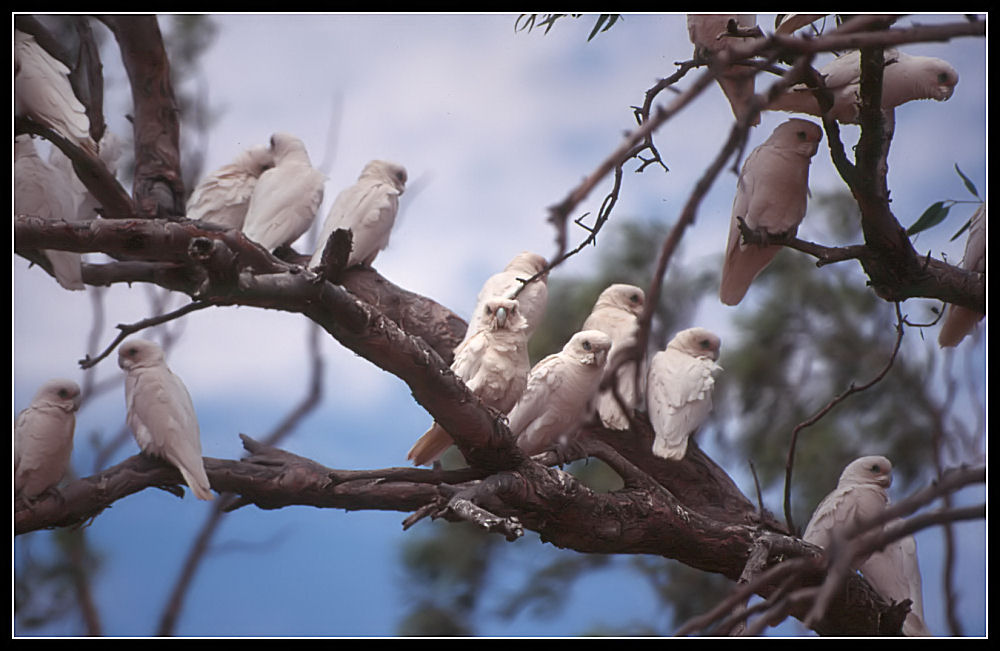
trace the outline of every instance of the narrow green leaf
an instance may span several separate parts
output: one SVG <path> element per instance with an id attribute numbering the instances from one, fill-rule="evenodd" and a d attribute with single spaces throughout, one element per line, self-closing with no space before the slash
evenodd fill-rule
<path id="1" fill-rule="evenodd" d="M 962 235 L 965 231 L 969 229 L 971 225 L 972 219 L 968 219 L 962 227 L 962 228 L 951 237 L 949 241 L 953 241 Z"/>
<path id="2" fill-rule="evenodd" d="M 962 179 L 967 189 L 978 199 L 980 198 L 976 187 L 973 183 L 960 169 L 956 162 L 955 169 Z"/>
<path id="3" fill-rule="evenodd" d="M 618 14 L 601 14 L 598 19 L 587 40 L 590 41 L 600 32 L 608 31 L 621 16 Z"/>
<path id="4" fill-rule="evenodd" d="M 940 201 L 933 204 L 925 210 L 918 220 L 907 229 L 907 235 L 911 236 L 928 229 L 938 224 L 945 219 L 950 209 L 950 205 L 945 205 L 945 201 Z"/>

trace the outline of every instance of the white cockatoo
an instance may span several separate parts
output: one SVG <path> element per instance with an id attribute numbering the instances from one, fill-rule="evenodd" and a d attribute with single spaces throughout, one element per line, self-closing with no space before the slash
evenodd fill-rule
<path id="1" fill-rule="evenodd" d="M 312 166 L 303 142 L 295 136 L 285 133 L 275 133 L 271 138 L 270 148 L 274 161 L 274 167 L 264 172 L 258 180 L 251 197 L 244 222 L 243 231 L 247 238 L 261 245 L 269 251 L 290 245 L 309 229 L 313 222 L 323 198 L 325 176 Z"/>
<path id="2" fill-rule="evenodd" d="M 851 530 L 858 534 L 857 527 L 878 517 L 888 505 L 888 490 L 892 481 L 892 466 L 889 460 L 882 456 L 867 456 L 855 460 L 846 466 L 839 479 L 836 489 L 827 495 L 816 508 L 802 536 L 804 540 L 828 551 L 836 536 L 850 535 Z M 852 566 L 855 570 L 865 561 L 866 557 L 856 561 Z"/>
<path id="3" fill-rule="evenodd" d="M 955 347 L 971 332 L 978 322 L 984 318 L 984 314 L 971 309 L 955 305 L 949 305 L 941 328 L 939 332 L 938 342 L 941 347 Z M 973 215 L 969 229 L 969 233 L 961 266 L 963 269 L 985 273 L 986 269 L 986 203 L 982 202 Z"/>
<path id="4" fill-rule="evenodd" d="M 679 461 L 686 455 L 689 437 L 704 423 L 712 409 L 712 396 L 715 382 L 714 373 L 722 369 L 717 363 L 720 352 L 721 342 L 718 336 L 704 328 L 694 327 L 678 332 L 663 351 L 656 353 L 650 361 L 646 385 L 646 400 L 649 419 L 654 431 L 653 454 L 659 457 Z"/>
<path id="5" fill-rule="evenodd" d="M 628 353 L 629 349 L 636 345 L 639 332 L 639 318 L 645 306 L 645 295 L 641 288 L 626 284 L 612 284 L 601 293 L 582 327 L 583 330 L 600 330 L 613 340 L 605 372 L 605 379 L 613 373 L 619 395 L 627 408 L 634 409 L 641 393 L 641 387 L 636 386 L 637 369 L 635 360 L 618 365 L 618 358 Z M 612 389 L 608 388 L 600 392 L 596 399 L 596 409 L 603 425 L 607 428 L 617 430 L 629 429 L 629 416 L 622 411 Z"/>
<path id="6" fill-rule="evenodd" d="M 58 170 L 67 181 L 73 195 L 77 219 L 82 221 L 97 218 L 100 204 L 78 177 L 73 167 L 72 161 L 57 146 L 52 146 L 49 155 L 49 164 Z M 107 129 L 99 144 L 100 148 L 99 157 L 108 171 L 113 176 L 117 176 L 118 164 L 123 152 L 123 144 L 116 134 Z"/>
<path id="7" fill-rule="evenodd" d="M 932 57 L 911 55 L 887 47 L 884 51 L 885 68 L 883 74 L 882 105 L 883 111 L 890 115 L 894 108 L 910 101 L 929 99 L 944 101 L 950 98 L 959 79 L 957 71 L 945 61 Z M 830 116 L 841 123 L 856 124 L 859 118 L 860 100 L 860 51 L 854 50 L 836 58 L 818 71 L 824 78 L 824 84 L 831 92 L 834 100 Z M 768 110 L 802 113 L 822 117 L 820 106 L 812 89 L 801 84 L 791 88 L 767 106 Z"/>
<path id="8" fill-rule="evenodd" d="M 726 305 L 736 305 L 742 300 L 752 282 L 782 248 L 778 245 L 744 244 L 738 221 L 741 217 L 751 230 L 772 235 L 794 234 L 805 215 L 807 204 L 809 167 L 822 136 L 822 129 L 812 121 L 793 118 L 776 127 L 766 141 L 755 149 L 746 160 L 738 180 L 734 201 L 720 288 L 720 299 Z"/>
<path id="9" fill-rule="evenodd" d="M 125 393 L 127 421 L 141 450 L 146 454 L 163 458 L 179 470 L 188 486 L 199 499 L 212 500 L 213 496 L 202 458 L 199 426 L 192 401 L 184 383 L 167 367 L 162 349 L 155 343 L 139 339 L 133 339 L 120 344 L 117 363 L 126 372 Z"/>
<path id="10" fill-rule="evenodd" d="M 186 214 L 189 219 L 206 221 L 230 229 L 241 230 L 243 227 L 252 194 L 261 175 L 274 166 L 274 158 L 269 147 L 255 146 L 239 153 L 233 161 L 211 172 L 196 187 L 188 200 L 186 207 Z"/>
<path id="11" fill-rule="evenodd" d="M 54 379 L 43 384 L 36 393 L 29 406 L 20 412 L 15 419 L 13 441 L 14 469 L 14 491 L 16 497 L 22 497 L 28 501 L 44 493 L 59 483 L 68 469 L 72 450 L 75 424 L 75 413 L 80 405 L 81 391 L 76 382 L 64 379 Z"/>
<path id="12" fill-rule="evenodd" d="M 407 179 L 406 169 L 402 165 L 380 160 L 372 160 L 366 164 L 355 184 L 339 193 L 329 211 L 320 236 L 317 247 L 310 261 L 310 267 L 318 266 L 328 239 L 336 229 L 349 229 L 352 234 L 352 246 L 347 266 L 363 265 L 370 267 L 378 253 L 388 245 L 398 211 L 400 195 L 404 192 Z"/>
<path id="13" fill-rule="evenodd" d="M 925 623 L 922 602 L 922 582 L 917 553 L 916 540 L 911 536 L 907 536 L 888 543 L 884 549 L 873 552 L 865 562 L 861 564 L 860 571 L 875 590 L 890 602 L 897 603 L 907 599 L 911 600 L 911 606 L 902 628 L 903 634 L 909 637 L 931 635 Z M 896 521 L 886 526 L 892 526 Z"/>
<path id="14" fill-rule="evenodd" d="M 711 60 L 721 52 L 731 50 L 732 45 L 746 42 L 747 38 L 754 39 L 764 38 L 758 29 L 755 36 L 741 37 L 729 34 L 728 25 L 730 21 L 734 21 L 737 28 L 742 31 L 753 30 L 756 26 L 756 14 L 687 14 L 687 24 L 690 41 L 695 45 L 695 58 Z M 737 65 L 729 65 L 717 73 L 717 81 L 729 102 L 735 117 L 740 118 L 747 110 L 755 91 L 755 71 L 752 67 Z M 760 120 L 757 114 L 750 123 L 753 127 L 759 124 Z"/>
<path id="15" fill-rule="evenodd" d="M 527 346 L 527 322 L 521 314 L 517 300 L 495 298 L 486 303 L 480 330 L 456 347 L 452 370 L 483 403 L 506 415 L 511 410 L 525 390 L 530 364 Z M 407 457 L 417 465 L 424 465 L 438 459 L 453 443 L 453 439 L 444 428 L 436 423 L 414 444 Z"/>
<path id="16" fill-rule="evenodd" d="M 48 220 L 74 221 L 77 217 L 73 195 L 69 181 L 56 169 L 40 158 L 30 135 L 23 134 L 16 137 L 14 143 L 14 214 L 33 215 Z M 82 279 L 81 254 L 72 251 L 44 250 L 45 255 L 51 264 L 54 276 L 62 287 L 69 290 L 85 290 Z"/>
<path id="17" fill-rule="evenodd" d="M 567 443 L 591 412 L 591 406 L 599 387 L 612 343 L 609 336 L 597 330 L 583 330 L 574 334 L 560 352 L 547 356 L 531 369 L 524 393 L 511 411 L 508 418 L 510 430 L 515 437 L 519 448 L 528 455 L 535 455 L 562 444 Z"/>
<path id="18" fill-rule="evenodd" d="M 89 132 L 90 122 L 84 106 L 75 95 L 68 77 L 70 70 L 40 46 L 32 35 L 14 29 L 14 89 L 15 113 L 26 116 L 37 122 L 53 129 L 66 138 L 73 141 L 93 155 L 97 155 L 98 149 Z"/>
<path id="19" fill-rule="evenodd" d="M 477 296 L 476 306 L 469 321 L 466 337 L 471 336 L 481 328 L 479 322 L 484 313 L 483 309 L 487 301 L 493 298 L 509 298 L 523 286 L 523 282 L 546 269 L 547 262 L 543 256 L 529 251 L 524 251 L 515 256 L 507 265 L 504 270 L 487 279 Z M 523 288 L 517 296 L 521 312 L 528 324 L 527 335 L 529 339 L 544 317 L 548 297 L 547 272 Z"/>

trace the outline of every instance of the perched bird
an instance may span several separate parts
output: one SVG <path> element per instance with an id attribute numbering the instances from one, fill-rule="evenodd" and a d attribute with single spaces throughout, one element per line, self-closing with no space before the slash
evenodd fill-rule
<path id="1" fill-rule="evenodd" d="M 290 245 L 310 228 L 323 198 L 324 175 L 312 167 L 303 142 L 294 136 L 286 133 L 275 133 L 271 138 L 271 150 L 274 160 L 274 167 L 264 172 L 258 180 L 249 203 L 243 227 L 245 236 L 270 251 Z"/>
<path id="2" fill-rule="evenodd" d="M 463 341 L 455 350 L 455 357 L 451 369 L 483 403 L 506 415 L 525 391 L 530 364 L 527 347 L 527 322 L 521 314 L 517 300 L 497 298 L 487 301 L 480 329 L 471 337 Z M 414 444 L 407 457 L 417 465 L 423 465 L 438 459 L 453 443 L 453 439 L 444 428 L 436 423 Z"/>
<path id="3" fill-rule="evenodd" d="M 76 174 L 71 160 L 57 147 L 53 146 L 50 150 L 48 163 L 59 171 L 69 184 L 73 197 L 77 219 L 82 221 L 97 218 L 100 202 L 95 198 Z M 104 164 L 109 173 L 113 176 L 117 175 L 118 163 L 123 152 L 123 146 L 121 141 L 111 130 L 106 130 L 99 144 L 100 148 L 99 157 Z"/>
<path id="4" fill-rule="evenodd" d="M 745 162 L 737 184 L 720 289 L 720 299 L 726 305 L 736 305 L 742 300 L 755 277 L 767 266 L 782 247 L 777 245 L 744 244 L 739 224 L 741 218 L 751 230 L 777 236 L 794 234 L 805 215 L 807 203 L 809 166 L 824 132 L 819 126 L 810 121 L 793 118 L 779 125 L 765 142 L 756 148 Z"/>
<path id="5" fill-rule="evenodd" d="M 479 321 L 484 313 L 483 308 L 488 300 L 495 298 L 509 298 L 522 287 L 524 281 L 545 270 L 548 264 L 545 258 L 535 253 L 524 251 L 515 256 L 502 271 L 488 278 L 477 296 L 477 302 L 467 329 L 466 339 L 480 329 Z M 547 273 L 540 276 L 521 290 L 517 297 L 521 313 L 527 321 L 528 325 L 527 335 L 529 339 L 544 317 L 548 297 Z"/>
<path id="6" fill-rule="evenodd" d="M 875 551 L 860 567 L 860 571 L 875 590 L 890 602 L 897 603 L 907 599 L 912 600 L 910 610 L 903 624 L 902 631 L 905 636 L 931 636 L 925 623 L 922 602 L 922 582 L 917 555 L 916 540 L 911 536 L 905 536 L 886 545 L 884 549 Z"/>
<path id="7" fill-rule="evenodd" d="M 70 70 L 38 44 L 33 36 L 15 29 L 14 34 L 14 59 L 15 75 L 14 80 L 15 114 L 26 116 L 37 122 L 53 129 L 66 138 L 73 141 L 93 155 L 97 155 L 98 149 L 89 132 L 90 122 L 84 106 L 75 95 L 68 77 Z"/>
<path id="8" fill-rule="evenodd" d="M 271 149 L 256 145 L 242 152 L 231 162 L 208 174 L 198 185 L 192 193 L 186 205 L 186 214 L 189 219 L 206 221 L 230 229 L 241 230 L 243 227 L 251 197 L 261 175 L 275 165 Z"/>
<path id="9" fill-rule="evenodd" d="M 23 133 L 14 139 L 14 213 L 37 216 L 47 220 L 75 221 L 77 217 L 72 190 L 68 180 L 61 173 L 41 159 L 30 136 Z M 44 254 L 51 263 L 53 274 L 60 285 L 67 290 L 85 290 L 82 279 L 81 254 L 72 251 L 44 250 Z"/>
<path id="10" fill-rule="evenodd" d="M 125 393 L 127 421 L 141 450 L 147 454 L 164 458 L 179 470 L 187 484 L 199 499 L 212 500 L 213 496 L 202 458 L 199 426 L 191 398 L 184 384 L 166 365 L 162 349 L 155 343 L 139 339 L 125 341 L 119 348 L 118 364 L 126 372 Z"/>
<path id="11" fill-rule="evenodd" d="M 339 194 L 332 205 L 327 217 L 315 251 L 310 261 L 310 268 L 319 265 L 327 241 L 336 229 L 349 229 L 352 234 L 352 247 L 347 266 L 363 265 L 370 266 L 379 252 L 387 247 L 399 207 L 399 197 L 404 191 L 408 173 L 402 165 L 374 159 L 365 165 L 356 183 Z"/>
<path id="12" fill-rule="evenodd" d="M 618 364 L 619 357 L 628 354 L 630 347 L 636 346 L 639 328 L 638 320 L 644 308 L 645 298 L 643 290 L 636 286 L 625 284 L 612 284 L 601 293 L 582 327 L 583 330 L 599 330 L 611 337 L 612 343 L 602 383 L 613 374 L 619 395 L 627 408 L 634 409 L 642 389 L 636 386 L 636 361 Z M 612 389 L 608 388 L 600 392 L 596 399 L 596 409 L 603 425 L 607 428 L 617 430 L 629 429 L 629 417 L 621 409 Z"/>
<path id="13" fill-rule="evenodd" d="M 687 14 L 687 23 L 689 38 L 695 46 L 694 58 L 710 61 L 723 51 L 730 51 L 733 44 L 744 42 L 747 38 L 758 39 L 764 36 L 756 29 L 754 36 L 744 37 L 732 35 L 728 28 L 731 20 L 741 32 L 748 32 L 756 27 L 756 14 Z M 717 81 L 731 105 L 734 116 L 738 119 L 748 110 L 750 102 L 755 92 L 755 69 L 746 66 L 736 65 L 728 65 L 717 73 Z M 756 126 L 760 121 L 759 114 L 751 120 L 751 126 Z"/>
<path id="14" fill-rule="evenodd" d="M 79 386 L 71 380 L 55 379 L 47 382 L 40 387 L 29 406 L 20 412 L 15 420 L 13 443 L 14 467 L 14 495 L 28 501 L 44 493 L 59 483 L 68 468 L 73 445 L 76 412 L 80 405 L 81 392 Z"/>
<path id="15" fill-rule="evenodd" d="M 978 322 L 984 318 L 985 314 L 953 304 L 948 306 L 944 322 L 939 332 L 938 342 L 941 347 L 955 347 L 971 332 Z M 969 233 L 961 266 L 963 269 L 985 273 L 986 269 L 986 203 L 982 202 L 973 215 L 969 229 Z"/>
<path id="16" fill-rule="evenodd" d="M 712 408 L 712 395 L 715 381 L 713 374 L 722 368 L 716 363 L 720 353 L 721 341 L 717 335 L 703 328 L 696 327 L 677 332 L 664 351 L 656 352 L 651 361 L 647 376 L 646 399 L 649 418 L 655 434 L 652 452 L 658 457 L 679 461 L 686 455 L 688 439 L 705 421 Z"/>
<path id="17" fill-rule="evenodd" d="M 568 441 L 590 413 L 590 405 L 598 390 L 612 343 L 608 334 L 594 330 L 583 330 L 573 335 L 560 352 L 547 356 L 531 369 L 523 395 L 511 411 L 508 418 L 510 430 L 516 438 L 518 447 L 528 455 L 535 455 Z"/>
<path id="18" fill-rule="evenodd" d="M 945 101 L 950 98 L 959 79 L 957 71 L 945 61 L 932 57 L 910 55 L 887 47 L 884 51 L 885 68 L 883 73 L 882 110 L 891 115 L 892 109 L 912 100 L 933 99 L 937 101 Z M 829 115 L 840 123 L 858 124 L 860 104 L 860 51 L 855 50 L 838 57 L 819 70 L 824 79 L 824 84 L 833 94 L 833 106 Z M 813 90 L 803 85 L 795 85 L 767 106 L 767 110 L 774 110 L 801 113 L 822 117 L 822 112 Z"/>
<path id="19" fill-rule="evenodd" d="M 828 551 L 836 536 L 848 535 L 850 530 L 880 515 L 888 503 L 887 491 L 892 481 L 892 466 L 888 459 L 882 456 L 866 456 L 851 462 L 841 474 L 836 489 L 826 496 L 815 510 L 801 538 Z M 856 570 L 868 557 L 859 560 L 851 566 Z"/>

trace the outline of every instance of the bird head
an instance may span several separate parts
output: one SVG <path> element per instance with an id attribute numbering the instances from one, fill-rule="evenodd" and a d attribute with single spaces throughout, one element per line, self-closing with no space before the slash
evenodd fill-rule
<path id="1" fill-rule="evenodd" d="M 121 368 L 126 371 L 139 367 L 152 365 L 162 362 L 164 358 L 162 348 L 154 342 L 140 339 L 134 339 L 125 342 L 119 347 L 118 358 L 118 363 Z"/>
<path id="2" fill-rule="evenodd" d="M 81 397 L 81 390 L 76 382 L 66 379 L 54 379 L 43 384 L 36 393 L 34 398 L 34 402 L 43 401 L 52 404 L 68 412 L 74 412 L 79 409 Z"/>
<path id="3" fill-rule="evenodd" d="M 719 337 L 707 329 L 697 327 L 693 327 L 677 333 L 667 346 L 693 357 L 702 357 L 717 361 L 720 353 L 721 341 Z"/>
<path id="4" fill-rule="evenodd" d="M 239 158 L 239 162 L 252 176 L 259 176 L 265 171 L 274 167 L 275 161 L 273 151 L 267 147 L 255 146 L 241 153 Z"/>
<path id="5" fill-rule="evenodd" d="M 892 464 L 885 456 L 866 456 L 853 461 L 844 469 L 839 480 L 839 484 L 874 484 L 886 489 L 892 484 Z"/>
<path id="6" fill-rule="evenodd" d="M 564 351 L 583 364 L 603 368 L 606 363 L 609 351 L 612 344 L 611 338 L 603 332 L 595 330 L 585 330 L 576 333 L 564 347 Z"/>
<path id="7" fill-rule="evenodd" d="M 602 292 L 595 304 L 595 309 L 599 307 L 615 307 L 626 311 L 637 316 L 642 313 L 645 303 L 645 296 L 642 289 L 633 285 L 623 284 L 612 284 Z"/>
<path id="8" fill-rule="evenodd" d="M 767 142 L 785 149 L 792 149 L 804 156 L 811 158 L 817 152 L 819 143 L 822 139 L 823 131 L 820 126 L 811 121 L 798 118 L 792 118 L 778 126 L 772 133 Z"/>
<path id="9" fill-rule="evenodd" d="M 529 251 L 524 251 L 515 256 L 507 266 L 505 270 L 510 271 L 516 271 L 525 274 L 524 280 L 543 271 L 547 268 L 547 261 L 543 256 Z M 545 280 L 547 274 L 539 277 Z"/>
<path id="10" fill-rule="evenodd" d="M 521 314 L 518 301 L 513 299 L 498 298 L 487 301 L 484 308 L 485 323 L 490 330 L 516 330 L 526 327 L 527 323 Z"/>
<path id="11" fill-rule="evenodd" d="M 392 162 L 380 160 L 373 160 L 366 164 L 359 178 L 374 177 L 387 182 L 393 186 L 401 195 L 404 191 L 408 178 L 407 172 L 404 166 Z"/>
<path id="12" fill-rule="evenodd" d="M 290 155 L 300 155 L 305 154 L 305 147 L 303 141 L 293 135 L 283 132 L 277 132 L 272 135 L 270 139 L 270 148 L 275 164 Z"/>

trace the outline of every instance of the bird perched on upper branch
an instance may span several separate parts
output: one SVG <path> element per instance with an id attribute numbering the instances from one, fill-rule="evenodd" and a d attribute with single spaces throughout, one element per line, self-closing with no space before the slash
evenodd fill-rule
<path id="1" fill-rule="evenodd" d="M 705 59 L 711 62 L 721 52 L 732 52 L 733 43 L 742 43 L 748 39 L 759 39 L 764 36 L 756 26 L 756 14 L 687 14 L 688 37 L 695 46 L 695 59 Z M 717 73 L 717 81 L 731 105 L 734 116 L 738 119 L 746 113 L 755 91 L 755 69 L 744 65 L 727 65 Z M 758 114 L 750 122 L 751 126 L 756 126 L 761 121 Z"/>
<path id="2" fill-rule="evenodd" d="M 271 138 L 270 148 L 274 159 L 274 167 L 265 171 L 258 180 L 251 197 L 244 223 L 243 231 L 247 238 L 260 244 L 269 251 L 290 245 L 308 230 L 315 218 L 323 197 L 324 175 L 312 167 L 304 143 L 296 137 L 286 133 L 275 133 Z"/>
<path id="3" fill-rule="evenodd" d="M 761 235 L 784 236 L 794 235 L 806 212 L 808 188 L 808 176 L 811 159 L 817 151 L 823 132 L 819 126 L 810 121 L 794 118 L 779 125 L 765 141 L 752 152 L 745 162 L 737 183 L 720 289 L 720 299 L 726 305 L 736 305 L 742 300 L 754 279 L 767 266 L 782 247 L 778 245 L 744 244 L 739 222 L 742 218 L 747 228 Z"/>
<path id="4" fill-rule="evenodd" d="M 319 265 L 327 241 L 336 229 L 349 229 L 352 234 L 352 247 L 347 266 L 363 265 L 370 266 L 379 252 L 387 247 L 398 211 L 400 195 L 404 192 L 407 179 L 406 169 L 402 165 L 380 160 L 373 160 L 366 164 L 355 184 L 339 193 L 329 211 L 315 251 L 310 261 L 310 268 Z"/>

